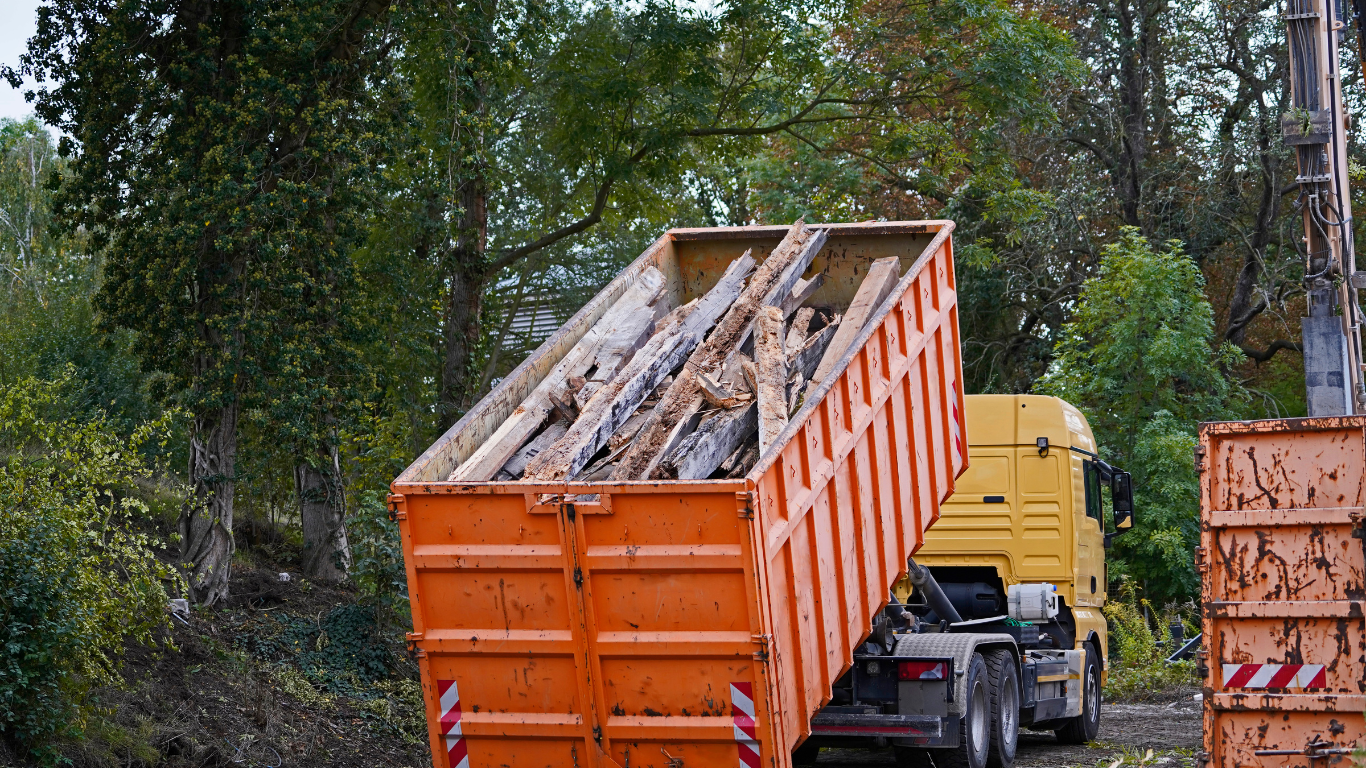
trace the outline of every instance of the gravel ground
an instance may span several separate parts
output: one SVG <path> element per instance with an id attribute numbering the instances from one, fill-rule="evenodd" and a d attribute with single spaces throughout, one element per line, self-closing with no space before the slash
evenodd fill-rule
<path id="1" fill-rule="evenodd" d="M 1059 745 L 1051 733 L 1021 732 L 1016 768 L 1092 768 L 1097 765 L 1106 768 L 1127 750 L 1131 753 L 1153 749 L 1155 759 L 1149 764 L 1183 768 L 1195 765 L 1193 756 L 1201 747 L 1201 722 L 1200 705 L 1187 696 L 1183 700 L 1167 704 L 1131 704 L 1107 703 L 1102 706 L 1100 729 L 1097 741 L 1081 746 Z M 822 751 L 818 765 L 846 768 L 858 768 L 895 765 L 890 751 L 828 750 Z M 1124 765 L 1134 764 L 1130 758 Z"/>

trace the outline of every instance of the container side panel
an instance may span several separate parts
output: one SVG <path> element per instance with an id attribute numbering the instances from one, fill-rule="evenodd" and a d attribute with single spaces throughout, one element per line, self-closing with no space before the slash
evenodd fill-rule
<path id="1" fill-rule="evenodd" d="M 1366 418 L 1276 420 L 1202 425 L 1203 454 L 1201 571 L 1208 674 L 1205 683 L 1205 744 L 1215 768 L 1305 765 L 1304 750 L 1348 750 L 1365 744 L 1362 725 L 1366 698 L 1366 540 L 1361 538 Z M 1329 765 L 1347 761 L 1331 751 L 1323 755 Z M 1260 751 L 1299 752 L 1299 756 L 1256 754 Z"/>
<path id="2" fill-rule="evenodd" d="M 890 587 L 905 571 L 905 559 L 924 542 L 924 528 L 937 517 L 938 505 L 952 493 L 957 474 L 965 467 L 955 297 L 950 281 L 952 270 L 949 251 L 941 245 L 900 282 L 899 290 L 847 355 L 842 368 L 821 386 L 784 434 L 791 436 L 784 449 L 759 464 L 756 486 L 774 637 L 778 702 L 789 749 L 808 731 L 811 713 L 829 701 L 832 683 L 850 667 L 853 649 L 868 635 L 873 615 L 887 603 Z"/>

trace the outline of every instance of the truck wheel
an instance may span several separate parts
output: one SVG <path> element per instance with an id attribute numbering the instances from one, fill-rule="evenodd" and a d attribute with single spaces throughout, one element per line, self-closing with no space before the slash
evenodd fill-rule
<path id="1" fill-rule="evenodd" d="M 1012 768 L 1015 761 L 1019 727 L 1019 685 L 1014 654 L 1007 650 L 995 650 L 987 653 L 984 658 L 990 683 L 991 733 L 990 749 L 987 758 L 988 768 Z"/>
<path id="2" fill-rule="evenodd" d="M 986 768 L 991 744 L 991 707 L 990 680 L 987 666 L 981 654 L 974 652 L 967 666 L 963 716 L 960 721 L 959 746 L 953 749 L 936 749 L 933 758 L 937 768 Z"/>
<path id="3" fill-rule="evenodd" d="M 1082 710 L 1080 715 L 1066 720 L 1061 727 L 1054 731 L 1059 742 L 1065 744 L 1083 744 L 1095 739 L 1098 731 L 1101 700 L 1099 655 L 1094 645 L 1086 643 L 1086 661 L 1083 669 Z"/>

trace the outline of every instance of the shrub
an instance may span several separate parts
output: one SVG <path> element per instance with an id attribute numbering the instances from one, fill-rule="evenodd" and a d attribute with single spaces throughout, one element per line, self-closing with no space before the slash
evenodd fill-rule
<path id="1" fill-rule="evenodd" d="M 136 531 L 135 519 L 146 514 L 149 506 L 137 495 L 139 487 L 155 479 L 141 451 L 168 433 L 165 419 L 136 428 L 130 438 L 119 436 L 101 416 L 83 421 L 61 414 L 71 374 L 56 381 L 23 380 L 0 388 L 0 735 L 40 755 L 50 737 L 75 730 L 82 696 L 91 686 L 118 683 L 118 658 L 126 641 L 153 643 L 156 631 L 167 624 L 165 581 L 178 582 L 176 571 L 156 559 L 153 539 Z"/>
<path id="2" fill-rule="evenodd" d="M 1147 600 L 1137 600 L 1132 582 L 1126 579 L 1121 586 L 1121 597 L 1108 603 L 1103 610 L 1109 621 L 1111 653 L 1106 693 L 1110 698 L 1142 699 L 1197 685 L 1199 681 L 1193 661 L 1167 662 L 1172 637 L 1166 621 L 1159 622 L 1159 631 L 1154 633 L 1142 609 L 1151 607 Z"/>

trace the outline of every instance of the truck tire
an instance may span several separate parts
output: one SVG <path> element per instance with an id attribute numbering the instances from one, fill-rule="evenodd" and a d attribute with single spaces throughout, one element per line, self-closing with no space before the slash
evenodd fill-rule
<path id="1" fill-rule="evenodd" d="M 1020 693 L 1019 678 L 1013 653 L 1007 650 L 993 650 L 984 655 L 989 681 L 991 720 L 990 734 L 991 740 L 987 760 L 987 768 L 1013 768 L 1016 755 L 1019 729 Z"/>
<path id="2" fill-rule="evenodd" d="M 1083 744 L 1094 740 L 1098 732 L 1101 699 L 1099 654 L 1094 644 L 1087 642 L 1085 646 L 1086 652 L 1086 661 L 1083 669 L 1082 710 L 1080 715 L 1064 721 L 1062 725 L 1054 731 L 1059 742 L 1065 744 Z"/>
<path id="3" fill-rule="evenodd" d="M 991 683 L 987 666 L 981 653 L 973 653 L 967 666 L 963 716 L 960 720 L 959 746 L 952 749 L 934 749 L 933 759 L 937 768 L 987 768 L 991 742 Z"/>

